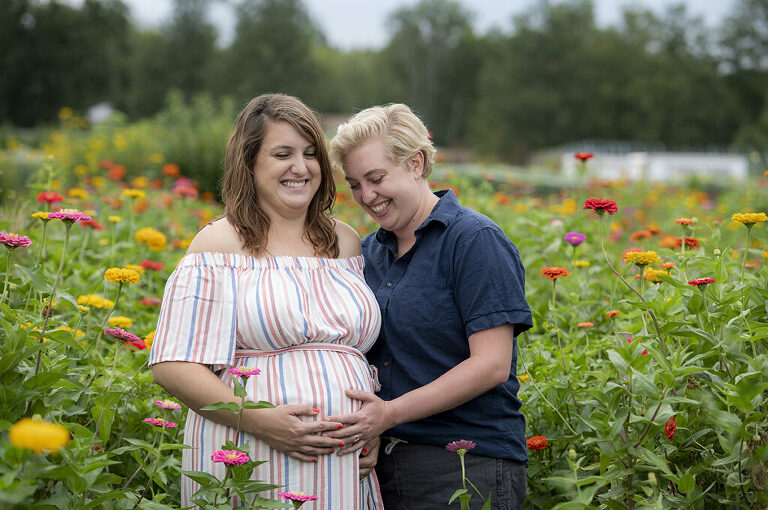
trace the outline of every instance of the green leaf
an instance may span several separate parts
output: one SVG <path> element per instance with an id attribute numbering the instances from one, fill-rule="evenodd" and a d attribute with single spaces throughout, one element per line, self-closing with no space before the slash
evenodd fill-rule
<path id="1" fill-rule="evenodd" d="M 246 401 L 244 404 L 244 409 L 254 409 L 275 408 L 274 404 L 264 401 L 255 402 L 251 401 Z"/>
<path id="2" fill-rule="evenodd" d="M 454 492 L 454 493 L 449 500 L 448 504 L 450 505 L 456 498 L 468 492 L 467 491 L 466 489 L 459 489 Z"/>
<path id="3" fill-rule="evenodd" d="M 610 360 L 618 372 L 623 375 L 626 375 L 628 372 L 629 365 L 627 361 L 623 358 L 621 354 L 614 350 L 609 350 L 607 354 L 608 354 Z"/>
<path id="4" fill-rule="evenodd" d="M 678 488 L 680 492 L 686 494 L 692 491 L 695 486 L 695 475 L 688 473 L 684 474 L 678 481 Z"/>
<path id="5" fill-rule="evenodd" d="M 219 402 L 200 408 L 201 411 L 227 410 L 228 410 L 234 413 L 238 413 L 240 408 L 239 404 L 232 402 Z"/>
<path id="6" fill-rule="evenodd" d="M 180 472 L 194 481 L 204 486 L 218 486 L 221 482 L 220 480 L 211 474 L 206 472 L 196 471 L 191 471 L 181 470 Z"/>
<path id="7" fill-rule="evenodd" d="M 628 452 L 645 462 L 651 467 L 654 467 L 673 477 L 673 475 L 665 459 L 643 447 L 631 447 Z"/>

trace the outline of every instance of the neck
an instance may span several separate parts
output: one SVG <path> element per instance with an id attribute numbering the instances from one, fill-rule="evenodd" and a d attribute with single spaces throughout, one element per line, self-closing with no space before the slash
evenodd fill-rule
<path id="1" fill-rule="evenodd" d="M 415 242 L 415 231 L 427 218 L 431 213 L 439 199 L 435 194 L 430 191 L 428 185 L 425 180 L 420 197 L 420 202 L 417 212 L 406 227 L 394 233 L 398 241 L 398 249 L 399 255 L 402 255 L 410 249 Z"/>

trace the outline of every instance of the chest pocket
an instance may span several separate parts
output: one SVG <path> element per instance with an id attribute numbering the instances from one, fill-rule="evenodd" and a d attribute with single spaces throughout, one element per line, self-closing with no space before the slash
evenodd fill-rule
<path id="1" fill-rule="evenodd" d="M 395 290 L 390 306 L 395 306 L 393 317 L 407 317 L 410 322 L 411 327 L 422 329 L 430 336 L 437 338 L 441 336 L 439 332 L 447 328 L 463 330 L 463 321 L 455 300 L 453 288 L 448 284 L 447 280 L 430 275 L 415 275 L 405 278 Z"/>

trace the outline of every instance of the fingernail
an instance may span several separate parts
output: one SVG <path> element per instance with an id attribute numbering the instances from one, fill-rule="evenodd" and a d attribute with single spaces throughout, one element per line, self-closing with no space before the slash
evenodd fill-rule
<path id="1" fill-rule="evenodd" d="M 340 442 L 339 441 L 338 446 L 343 447 L 345 443 L 344 442 Z"/>
<path id="2" fill-rule="evenodd" d="M 315 463 L 316 463 L 319 461 L 316 459 L 311 460 Z"/>
<path id="3" fill-rule="evenodd" d="M 343 427 L 342 423 L 341 425 L 340 423 L 337 427 L 337 429 L 342 429 Z"/>
<path id="4" fill-rule="evenodd" d="M 334 452 L 333 448 L 332 451 L 331 449 L 329 453 L 331 454 L 335 453 Z"/>
<path id="5" fill-rule="evenodd" d="M 369 452 L 366 451 L 368 450 L 364 448 L 362 450 L 362 454 L 365 455 Z"/>
<path id="6" fill-rule="evenodd" d="M 317 408 L 313 408 L 313 410 L 315 413 L 319 413 L 321 411 Z"/>

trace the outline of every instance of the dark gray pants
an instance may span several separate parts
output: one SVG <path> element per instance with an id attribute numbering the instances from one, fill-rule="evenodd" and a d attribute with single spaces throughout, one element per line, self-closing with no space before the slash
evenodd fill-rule
<path id="1" fill-rule="evenodd" d="M 448 501 L 456 490 L 462 488 L 460 457 L 440 446 L 398 442 L 388 455 L 385 451 L 389 438 L 382 438 L 376 470 L 384 502 L 384 510 L 424 510 L 453 508 L 460 509 L 458 497 L 449 507 Z M 497 510 L 518 510 L 522 508 L 527 488 L 527 469 L 524 464 L 510 460 L 492 458 L 469 453 L 465 455 L 466 476 L 486 498 L 492 492 L 492 509 Z M 472 495 L 470 509 L 481 509 L 484 499 L 467 485 Z"/>

